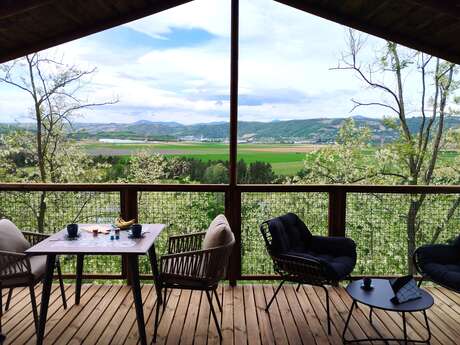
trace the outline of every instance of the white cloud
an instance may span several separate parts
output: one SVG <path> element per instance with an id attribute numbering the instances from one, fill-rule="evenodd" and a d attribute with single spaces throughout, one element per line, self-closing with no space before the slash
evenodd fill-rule
<path id="1" fill-rule="evenodd" d="M 117 95 L 120 100 L 119 104 L 87 112 L 83 120 L 103 122 L 111 121 L 126 122 L 142 119 L 175 121 L 187 123 L 228 120 L 228 104 L 230 61 L 230 0 L 196 0 L 179 7 L 127 24 L 127 28 L 154 38 L 168 39 L 174 29 L 197 29 L 209 32 L 213 37 L 199 44 L 162 47 L 129 45 L 122 49 L 105 41 L 102 34 L 67 43 L 57 48 L 58 54 L 65 52 L 66 61 L 88 68 L 95 65 L 98 69 L 87 92 L 87 96 L 96 100 L 112 99 Z M 371 98 L 382 99 L 381 95 L 368 90 L 349 72 L 329 70 L 337 64 L 341 53 L 345 48 L 345 30 L 342 26 L 302 12 L 270 0 L 241 0 L 240 11 L 240 93 L 246 99 L 254 98 L 263 102 L 242 102 L 240 106 L 240 119 L 269 121 L 275 119 L 305 118 L 323 116 L 343 117 L 348 115 L 352 105 L 350 98 L 367 99 Z M 0 121 L 9 121 L 27 112 L 27 99 L 23 93 L 0 86 Z M 373 38 L 368 40 L 370 48 L 364 52 L 365 58 L 372 58 L 374 48 L 382 44 L 381 40 Z M 370 116 L 381 116 L 381 110 L 375 109 L 362 109 L 358 113 Z M 271 100 L 279 90 L 284 90 L 287 101 Z M 410 77 L 407 82 L 416 89 L 417 82 Z M 288 98 L 290 89 L 295 96 Z"/>

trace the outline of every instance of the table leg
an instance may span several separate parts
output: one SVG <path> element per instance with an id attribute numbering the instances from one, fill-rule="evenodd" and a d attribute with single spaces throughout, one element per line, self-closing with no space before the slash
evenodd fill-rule
<path id="1" fill-rule="evenodd" d="M 370 307 L 369 318 L 371 325 L 373 322 L 372 317 L 373 311 L 373 307 Z"/>
<path id="2" fill-rule="evenodd" d="M 351 318 L 353 310 L 357 304 L 356 300 L 353 300 L 353 302 L 350 309 L 346 322 L 344 328 L 342 335 L 342 340 L 344 344 L 348 342 L 347 341 L 345 337 L 346 332 L 348 328 L 349 322 Z"/>
<path id="3" fill-rule="evenodd" d="M 157 298 L 157 300 L 160 305 L 165 302 L 162 299 L 161 288 L 159 282 L 159 276 L 158 265 L 155 248 L 154 243 L 149 250 L 148 255 L 149 253 L 149 258 L 152 271 L 156 290 Z"/>
<path id="4" fill-rule="evenodd" d="M 54 269 L 55 265 L 56 255 L 52 254 L 47 255 L 46 268 L 44 280 L 41 301 L 40 314 L 38 328 L 37 336 L 37 340 L 36 345 L 42 345 L 44 337 L 49 302 Z"/>
<path id="5" fill-rule="evenodd" d="M 403 329 L 404 341 L 405 345 L 409 344 L 408 343 L 407 330 L 406 321 L 405 312 L 402 312 L 403 325 Z"/>
<path id="6" fill-rule="evenodd" d="M 429 343 L 430 345 L 431 336 L 431 332 L 428 319 L 427 315 L 425 310 L 423 310 L 424 317 L 426 325 L 427 333 L 428 331 L 428 337 L 426 341 L 428 345 Z"/>
<path id="7" fill-rule="evenodd" d="M 131 272 L 132 290 L 135 306 L 140 342 L 141 345 L 147 345 L 145 327 L 142 298 L 139 276 L 139 272 L 138 255 L 128 255 L 128 268 Z"/>
<path id="8" fill-rule="evenodd" d="M 75 300 L 75 304 L 79 306 L 81 294 L 82 277 L 83 271 L 84 255 L 80 254 L 77 255 L 76 274 L 76 285 Z"/>

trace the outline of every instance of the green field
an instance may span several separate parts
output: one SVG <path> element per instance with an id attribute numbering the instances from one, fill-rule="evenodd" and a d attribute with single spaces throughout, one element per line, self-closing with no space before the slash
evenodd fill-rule
<path id="1" fill-rule="evenodd" d="M 167 156 L 179 156 L 199 159 L 204 161 L 215 160 L 229 160 L 229 145 L 221 143 L 177 143 L 143 144 L 105 143 L 93 142 L 81 144 L 85 150 L 92 155 L 117 155 L 128 156 L 142 150 L 146 150 L 163 154 Z M 240 144 L 238 147 L 238 159 L 242 159 L 247 163 L 261 161 L 270 163 L 277 174 L 286 175 L 292 175 L 298 172 L 302 167 L 306 152 L 316 149 L 315 145 L 268 144 Z"/>
<path id="2" fill-rule="evenodd" d="M 143 150 L 160 153 L 169 156 L 179 156 L 199 159 L 204 161 L 215 160 L 229 160 L 229 145 L 222 143 L 159 143 L 137 144 L 115 143 L 84 142 L 80 144 L 90 155 L 117 156 L 129 156 Z M 258 161 L 266 162 L 271 164 L 276 174 L 281 175 L 293 175 L 302 169 L 306 153 L 314 151 L 321 147 L 320 145 L 304 144 L 238 144 L 238 160 L 242 159 L 247 163 Z M 452 160 L 459 155 L 457 151 L 444 151 L 441 155 L 440 159 Z M 366 154 L 373 155 L 377 148 L 371 148 L 366 150 Z"/>

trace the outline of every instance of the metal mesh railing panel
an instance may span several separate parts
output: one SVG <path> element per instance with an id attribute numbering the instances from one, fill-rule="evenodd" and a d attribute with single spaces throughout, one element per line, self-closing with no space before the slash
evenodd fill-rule
<path id="1" fill-rule="evenodd" d="M 139 223 L 159 223 L 167 225 L 165 229 L 155 243 L 157 254 L 160 256 L 166 252 L 167 240 L 168 236 L 175 235 L 192 233 L 206 230 L 213 219 L 217 215 L 225 212 L 225 195 L 221 192 L 139 192 L 138 196 L 139 212 Z M 151 272 L 150 265 L 146 257 L 141 257 L 139 265 L 141 274 L 148 274 Z"/>
<path id="2" fill-rule="evenodd" d="M 9 219 L 21 229 L 35 232 L 54 233 L 64 228 L 68 223 L 112 223 L 120 212 L 120 198 L 118 192 L 38 192 L 18 192 L 0 191 L 0 217 Z M 88 256 L 85 260 L 84 273 L 102 273 L 116 274 L 121 273 L 121 265 L 119 257 L 103 256 Z M 75 256 L 61 256 L 63 273 L 75 273 Z"/>
<path id="3" fill-rule="evenodd" d="M 285 192 L 250 192 L 242 194 L 242 218 L 241 222 L 242 240 L 242 275 L 274 274 L 273 264 L 267 253 L 263 239 L 259 229 L 260 224 L 264 221 L 284 214 L 290 212 L 296 213 L 305 223 L 309 228 L 311 232 L 317 235 L 327 235 L 328 223 L 328 193 L 317 193 L 307 192 L 303 193 Z"/>
<path id="4" fill-rule="evenodd" d="M 394 275 L 407 274 L 409 270 L 409 234 L 410 224 L 414 224 L 415 234 L 414 238 L 415 248 L 424 244 L 437 243 L 443 243 L 449 241 L 460 233 L 460 207 L 458 207 L 459 194 L 426 194 L 413 222 L 408 221 L 411 203 L 420 200 L 420 194 L 385 194 L 363 193 L 347 193 L 347 204 L 346 235 L 356 241 L 357 245 L 358 259 L 354 274 L 377 275 Z"/>

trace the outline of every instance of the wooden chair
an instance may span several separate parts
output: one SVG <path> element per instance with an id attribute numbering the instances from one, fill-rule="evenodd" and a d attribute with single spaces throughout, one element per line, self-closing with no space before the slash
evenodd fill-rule
<path id="1" fill-rule="evenodd" d="M 49 236 L 45 234 L 30 232 L 22 232 L 10 221 L 6 219 L 1 219 L 0 222 L 0 334 L 1 332 L 1 318 L 3 313 L 2 292 L 2 288 L 9 288 L 5 310 L 7 311 L 10 305 L 13 289 L 20 287 L 29 287 L 31 301 L 34 320 L 36 328 L 38 327 L 38 315 L 34 288 L 44 277 L 46 265 L 46 256 L 32 256 L 25 254 L 25 250 L 36 244 Z M 56 266 L 64 308 L 67 308 L 66 300 L 59 259 L 56 259 Z"/>
<path id="2" fill-rule="evenodd" d="M 301 284 L 307 284 L 322 287 L 326 295 L 327 322 L 328 334 L 331 334 L 331 326 L 328 291 L 325 285 L 338 286 L 339 280 L 350 279 L 350 275 L 356 265 L 356 245 L 351 239 L 342 237 L 326 237 L 312 235 L 306 226 L 298 216 L 291 213 L 261 223 L 260 229 L 266 245 L 267 250 L 273 262 L 275 272 L 280 275 L 281 281 L 265 310 L 268 311 L 277 294 L 285 282 L 293 282 L 298 284 L 297 292 Z"/>
<path id="3" fill-rule="evenodd" d="M 156 283 L 161 295 L 161 289 L 164 289 L 163 306 L 163 313 L 165 309 L 167 301 L 167 289 L 171 288 L 204 291 L 207 297 L 210 307 L 210 311 L 216 325 L 220 339 L 222 340 L 222 334 L 214 307 L 212 301 L 213 295 L 216 297 L 219 309 L 222 313 L 222 306 L 220 302 L 216 291 L 219 281 L 226 277 L 226 270 L 235 240 L 232 232 L 225 216 L 219 215 L 213 221 L 206 232 L 195 233 L 186 235 L 172 236 L 168 238 L 168 254 L 162 256 L 160 260 L 160 269 L 159 278 Z M 161 301 L 156 304 L 156 310 L 154 334 L 154 342 L 156 342 L 157 332 L 159 324 L 159 317 Z"/>

